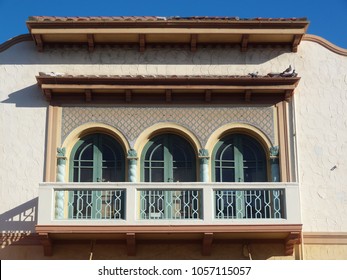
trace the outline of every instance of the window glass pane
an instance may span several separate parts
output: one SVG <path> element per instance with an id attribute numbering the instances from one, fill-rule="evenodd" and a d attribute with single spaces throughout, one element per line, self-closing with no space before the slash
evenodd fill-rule
<path id="1" fill-rule="evenodd" d="M 220 173 L 220 168 L 215 168 L 215 181 L 217 182 L 221 182 Z"/>
<path id="2" fill-rule="evenodd" d="M 80 178 L 79 182 L 93 182 L 93 169 L 91 168 L 81 168 L 80 171 Z"/>
<path id="3" fill-rule="evenodd" d="M 93 161 L 80 161 L 79 163 L 81 167 L 93 167 Z"/>
<path id="4" fill-rule="evenodd" d="M 220 164 L 225 168 L 229 168 L 227 167 L 231 168 L 234 168 L 235 166 L 235 162 L 233 161 L 226 161 L 222 160 L 224 161 L 220 161 Z"/>
<path id="5" fill-rule="evenodd" d="M 195 154 L 190 144 L 184 139 L 176 135 L 170 134 L 164 134 L 156 137 L 151 141 L 147 150 L 145 153 L 144 166 L 144 180 L 147 181 L 149 180 L 153 182 L 190 181 L 195 181 L 196 176 L 195 165 Z M 145 170 L 149 168 L 149 172 Z"/>
<path id="6" fill-rule="evenodd" d="M 159 167 L 163 168 L 164 166 L 164 162 L 162 161 L 163 162 L 157 161 L 153 161 L 149 163 L 151 164 L 150 165 L 152 168 Z"/>
<path id="7" fill-rule="evenodd" d="M 155 168 L 151 169 L 150 176 L 151 174 L 150 182 L 164 182 L 164 169 L 162 168 Z"/>
<path id="8" fill-rule="evenodd" d="M 102 151 L 102 155 L 103 161 L 112 161 L 116 160 L 116 157 L 114 152 L 109 146 L 105 145 L 103 145 Z"/>
<path id="9" fill-rule="evenodd" d="M 193 162 L 195 158 L 195 155 L 192 148 L 188 142 L 184 139 L 177 136 L 171 136 L 171 141 L 172 145 L 170 146 L 172 157 L 173 163 L 172 161 L 173 172 L 172 170 L 173 178 L 173 182 L 191 182 L 196 180 L 195 168 L 193 168 Z"/>
<path id="10" fill-rule="evenodd" d="M 149 158 L 151 160 L 164 160 L 164 152 L 163 145 L 161 144 L 154 143 L 153 145 L 153 149 L 152 149 L 149 151 L 148 152 L 150 153 Z"/>
<path id="11" fill-rule="evenodd" d="M 254 164 L 249 167 L 244 167 L 244 181 L 247 182 L 262 182 L 266 181 L 266 171 L 263 166 L 262 163 L 260 163 L 257 165 Z"/>
<path id="12" fill-rule="evenodd" d="M 80 158 L 82 160 L 93 160 L 93 146 L 91 143 L 81 151 Z"/>
<path id="13" fill-rule="evenodd" d="M 266 173 L 266 159 L 264 151 L 258 142 L 254 139 L 249 137 L 242 139 L 243 160 L 243 164 L 244 182 L 262 182 L 266 181 L 267 174 Z"/>
<path id="14" fill-rule="evenodd" d="M 150 175 L 149 177 L 150 172 L 148 171 L 151 171 L 147 168 L 145 168 L 144 173 L 144 181 L 146 182 L 150 182 Z"/>
<path id="15" fill-rule="evenodd" d="M 122 148 L 116 140 L 106 135 L 100 134 L 92 134 L 94 135 L 89 135 L 81 139 L 76 145 L 80 145 L 73 156 L 74 160 L 72 164 L 74 169 L 72 176 L 72 180 L 76 182 L 90 182 L 98 180 L 107 181 L 124 181 L 124 154 Z"/>
<path id="16" fill-rule="evenodd" d="M 175 182 L 179 181 L 180 182 L 186 182 L 193 181 L 195 176 L 194 175 L 195 170 L 193 170 L 193 166 L 192 162 L 188 162 L 176 161 L 174 162 L 173 163 L 173 181 Z"/>
<path id="17" fill-rule="evenodd" d="M 266 157 L 263 149 L 259 143 L 254 139 L 246 135 L 235 134 L 221 140 L 220 146 L 216 152 L 215 157 L 215 181 L 232 182 L 237 182 L 241 181 L 250 182 L 261 182 L 266 181 L 267 176 L 266 167 Z M 237 176 L 234 174 L 241 174 Z"/>
<path id="18" fill-rule="evenodd" d="M 119 149 L 111 139 L 105 138 L 101 138 L 102 144 L 102 181 L 105 182 L 112 182 L 119 181 L 120 178 L 117 175 L 117 166 L 116 168 L 117 162 L 117 158 L 116 154 L 119 153 Z M 119 157 L 118 160 L 120 159 Z"/>
<path id="19" fill-rule="evenodd" d="M 173 143 L 171 148 L 171 152 L 174 161 L 181 161 L 183 162 L 189 160 L 189 147 L 187 147 L 186 143 L 182 141 L 183 142 L 180 142 L 177 140 L 178 143 Z M 185 149 L 188 148 L 187 150 Z"/>
<path id="20" fill-rule="evenodd" d="M 233 168 L 223 168 L 222 171 L 222 182 L 235 182 L 235 169 Z"/>
<path id="21" fill-rule="evenodd" d="M 78 168 L 74 168 L 73 173 L 73 182 L 79 182 L 79 169 Z"/>
<path id="22" fill-rule="evenodd" d="M 116 180 L 116 170 L 115 166 L 110 166 L 108 167 L 104 167 L 102 170 L 102 178 L 103 182 L 115 182 Z"/>
<path id="23" fill-rule="evenodd" d="M 229 145 L 224 149 L 222 150 L 221 159 L 224 160 L 233 160 L 234 158 L 234 147 L 233 145 Z"/>

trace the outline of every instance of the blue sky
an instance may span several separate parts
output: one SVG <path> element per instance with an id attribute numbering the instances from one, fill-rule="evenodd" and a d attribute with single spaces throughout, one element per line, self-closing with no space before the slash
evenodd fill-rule
<path id="1" fill-rule="evenodd" d="M 172 0 L 170 1 L 164 0 L 57 0 L 0 0 L 0 43 L 21 34 L 27 33 L 25 22 L 28 16 L 40 15 L 53 16 L 128 16 L 133 15 L 140 16 L 144 15 L 153 16 L 237 16 L 241 18 L 264 17 L 270 17 L 274 18 L 283 17 L 307 17 L 310 22 L 308 33 L 320 36 L 341 47 L 347 48 L 347 0 L 227 0 Z"/>

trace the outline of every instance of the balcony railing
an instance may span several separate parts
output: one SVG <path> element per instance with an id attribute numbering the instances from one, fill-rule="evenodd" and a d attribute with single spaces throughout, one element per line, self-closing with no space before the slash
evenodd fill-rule
<path id="1" fill-rule="evenodd" d="M 300 224 L 299 184 L 289 183 L 41 183 L 39 193 L 39 225 L 124 225 L 169 224 L 226 224 L 230 223 L 271 224 Z"/>

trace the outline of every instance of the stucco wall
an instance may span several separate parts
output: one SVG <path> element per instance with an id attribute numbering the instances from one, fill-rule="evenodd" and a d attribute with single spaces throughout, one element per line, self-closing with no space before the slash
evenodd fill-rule
<path id="1" fill-rule="evenodd" d="M 347 232 L 347 219 L 345 214 L 347 205 L 347 113 L 347 57 L 335 54 L 313 42 L 302 42 L 297 53 L 292 53 L 282 49 L 257 48 L 243 53 L 237 48 L 212 48 L 200 49 L 194 53 L 187 49 L 166 48 L 162 49 L 148 49 L 142 54 L 135 48 L 96 48 L 92 54 L 85 49 L 74 48 L 56 49 L 47 49 L 42 53 L 37 52 L 32 42 L 25 42 L 16 45 L 0 53 L 0 149 L 2 166 L 0 170 L 0 192 L 2 199 L 0 206 L 0 231 L 23 230 L 34 230 L 38 184 L 43 178 L 45 147 L 46 112 L 47 104 L 36 84 L 35 76 L 40 72 L 60 72 L 75 75 L 81 74 L 108 75 L 246 75 L 250 72 L 258 71 L 261 76 L 271 72 L 281 72 L 291 63 L 302 78 L 295 94 L 295 104 L 297 128 L 299 171 L 304 231 L 333 231 Z"/>
<path id="2" fill-rule="evenodd" d="M 337 244 L 333 245 L 306 245 L 304 250 L 305 258 L 311 260 L 346 260 L 347 258 L 347 246 L 346 244 L 344 245 Z"/>
<path id="3" fill-rule="evenodd" d="M 302 42 L 294 62 L 302 78 L 296 91 L 295 102 L 297 125 L 299 169 L 299 176 L 302 204 L 302 212 L 304 231 L 309 232 L 347 232 L 347 106 L 347 57 L 335 54 L 319 45 L 311 42 Z"/>

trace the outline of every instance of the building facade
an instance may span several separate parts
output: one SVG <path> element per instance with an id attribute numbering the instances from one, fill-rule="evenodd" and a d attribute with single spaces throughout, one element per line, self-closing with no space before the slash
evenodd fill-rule
<path id="1" fill-rule="evenodd" d="M 309 23 L 306 19 L 252 19 L 197 17 L 190 18 L 130 17 L 61 18 L 57 17 L 30 17 L 27 22 L 29 32 L 0 45 L 0 113 L 1 189 L 0 224 L 2 237 L 0 253 L 2 259 L 347 259 L 347 166 L 345 162 L 347 151 L 347 52 L 316 36 L 305 34 Z"/>

